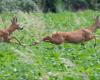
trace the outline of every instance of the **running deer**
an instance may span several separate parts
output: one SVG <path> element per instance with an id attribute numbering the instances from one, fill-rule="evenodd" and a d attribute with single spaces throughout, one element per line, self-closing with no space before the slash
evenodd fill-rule
<path id="1" fill-rule="evenodd" d="M 78 43 L 82 43 L 82 44 L 86 41 L 88 41 L 94 39 L 96 40 L 96 37 L 92 34 L 95 30 L 96 32 L 96 29 L 100 28 L 100 24 L 99 17 L 98 15 L 95 19 L 95 23 L 93 24 L 89 27 L 85 29 L 82 29 L 70 32 L 57 32 L 51 35 L 52 36 L 47 36 L 42 39 L 41 41 L 49 42 L 55 44 L 60 44 L 64 43 L 64 42 L 77 44 Z M 39 44 L 41 42 L 33 42 L 33 45 Z"/>
<path id="2" fill-rule="evenodd" d="M 13 18 L 11 21 L 11 25 L 9 27 L 5 29 L 1 29 L 0 32 L 0 41 L 6 42 L 10 42 L 11 39 L 13 39 L 17 40 L 18 43 L 21 44 L 21 42 L 14 37 L 10 35 L 16 30 L 22 30 L 24 28 L 18 24 L 17 23 L 17 19 L 18 18 L 14 17 Z"/>

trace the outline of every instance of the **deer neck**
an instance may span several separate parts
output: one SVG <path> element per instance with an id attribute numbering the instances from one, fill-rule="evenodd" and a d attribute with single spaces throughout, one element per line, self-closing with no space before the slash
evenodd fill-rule
<path id="1" fill-rule="evenodd" d="M 97 27 L 97 26 L 98 25 L 94 24 L 88 28 L 89 31 L 94 32 L 96 31 Z"/>
<path id="2" fill-rule="evenodd" d="M 11 25 L 8 29 L 7 27 L 7 32 L 8 30 L 9 34 L 13 34 L 11 33 L 13 32 L 17 29 L 15 28 Z"/>

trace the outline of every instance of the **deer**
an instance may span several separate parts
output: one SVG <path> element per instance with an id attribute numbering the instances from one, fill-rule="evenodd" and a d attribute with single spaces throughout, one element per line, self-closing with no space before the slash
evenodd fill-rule
<path id="1" fill-rule="evenodd" d="M 93 35 L 93 32 L 95 32 L 97 28 L 98 30 L 100 27 L 100 25 L 99 16 L 96 16 L 95 21 L 92 25 L 84 29 L 74 30 L 76 31 L 64 32 L 58 32 L 54 33 L 50 36 L 47 36 L 43 38 L 40 42 L 33 42 L 32 45 L 34 45 L 38 44 L 42 41 L 52 43 L 57 45 L 67 42 L 68 43 L 72 43 L 76 44 L 81 43 L 83 46 L 84 42 L 94 39 L 95 40 L 95 44 L 94 47 L 96 44 L 96 36 Z"/>
<path id="2" fill-rule="evenodd" d="M 17 18 L 18 17 L 14 16 L 11 21 L 11 25 L 7 28 L 3 29 L 0 29 L 0 41 L 10 43 L 11 42 L 11 38 L 12 39 L 18 40 L 17 41 L 21 46 L 21 42 L 15 37 L 10 35 L 15 31 L 18 30 L 22 30 L 23 28 L 23 26 L 20 26 L 17 22 Z"/>

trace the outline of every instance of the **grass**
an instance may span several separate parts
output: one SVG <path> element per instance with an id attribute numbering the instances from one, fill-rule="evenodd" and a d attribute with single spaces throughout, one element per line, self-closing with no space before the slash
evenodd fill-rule
<path id="1" fill-rule="evenodd" d="M 39 45 L 30 47 L 29 46 L 25 47 L 23 47 L 14 43 L 16 41 L 12 40 L 13 43 L 7 43 L 1 42 L 0 45 L 0 80 L 100 80 L 100 44 L 100 40 L 98 37 L 97 41 L 97 45 L 96 48 L 93 47 L 94 41 L 90 41 L 85 45 L 86 49 L 83 49 L 81 45 L 80 44 L 74 45 L 76 44 L 72 44 L 66 43 L 58 46 L 53 44 L 42 42 Z M 77 12 L 76 13 L 70 12 L 66 12 L 54 14 L 50 13 L 45 14 L 39 13 L 28 13 L 30 14 L 20 12 L 15 14 L 12 13 L 6 13 L 0 14 L 0 29 L 8 27 L 8 23 L 10 26 L 10 19 L 15 15 L 18 17 L 18 22 L 19 20 L 20 24 L 25 25 L 24 30 L 20 31 L 17 31 L 12 34 L 15 36 L 19 39 L 22 43 L 26 45 L 30 45 L 33 41 L 38 41 L 44 36 L 49 35 L 53 32 L 60 31 L 70 31 L 82 28 L 85 28 L 89 26 L 94 22 L 93 17 L 97 15 L 100 15 L 100 12 L 99 11 L 95 11 L 87 10 L 89 11 Z M 97 30 L 94 34 L 98 35 L 100 34 L 100 30 Z"/>

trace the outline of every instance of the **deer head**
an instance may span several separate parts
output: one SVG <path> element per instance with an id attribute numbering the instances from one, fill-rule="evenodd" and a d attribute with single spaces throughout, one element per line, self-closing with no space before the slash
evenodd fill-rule
<path id="1" fill-rule="evenodd" d="M 17 22 L 17 17 L 13 17 L 13 19 L 11 21 L 12 25 L 11 23 L 11 26 L 16 29 L 21 30 L 23 29 L 23 26 L 19 25 Z"/>

